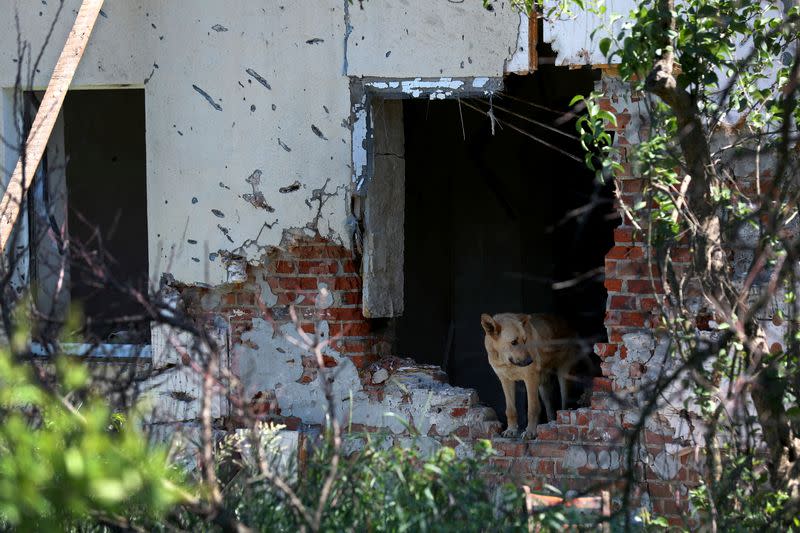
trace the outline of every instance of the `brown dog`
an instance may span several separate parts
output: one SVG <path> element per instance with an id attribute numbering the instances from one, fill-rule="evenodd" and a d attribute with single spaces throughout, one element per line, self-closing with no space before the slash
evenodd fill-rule
<path id="1" fill-rule="evenodd" d="M 566 382 L 570 371 L 580 359 L 587 357 L 579 349 L 575 335 L 564 320 L 552 315 L 538 314 L 531 315 L 523 314 L 501 313 L 493 317 L 486 314 L 481 315 L 481 323 L 485 333 L 485 345 L 490 364 L 500 380 L 505 398 L 508 427 L 502 436 L 509 437 L 517 436 L 519 431 L 515 401 L 515 382 L 524 381 L 527 391 L 528 413 L 528 425 L 522 438 L 535 439 L 540 410 L 539 395 L 541 394 L 549 421 L 556 417 L 550 401 L 550 390 L 548 374 L 555 373 L 560 387 L 562 408 L 566 407 L 567 391 Z"/>

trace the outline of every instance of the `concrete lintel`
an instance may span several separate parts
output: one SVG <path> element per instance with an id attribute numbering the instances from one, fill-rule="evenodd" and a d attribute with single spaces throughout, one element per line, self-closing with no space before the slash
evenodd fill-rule
<path id="1" fill-rule="evenodd" d="M 397 99 L 421 98 L 430 100 L 466 97 L 486 97 L 502 89 L 503 77 L 487 77 L 393 78 L 369 77 L 351 78 L 351 107 L 352 149 L 352 181 L 354 195 L 363 196 L 368 185 L 368 179 L 372 172 L 372 159 L 371 148 L 373 140 L 372 99 L 377 98 L 389 100 Z"/>

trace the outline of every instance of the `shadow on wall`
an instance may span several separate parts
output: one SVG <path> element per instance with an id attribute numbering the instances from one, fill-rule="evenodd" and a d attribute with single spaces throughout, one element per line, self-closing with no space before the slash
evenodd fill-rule
<path id="1" fill-rule="evenodd" d="M 606 293 L 603 284 L 604 256 L 613 244 L 613 230 L 619 223 L 613 207 L 613 184 L 599 185 L 584 165 L 582 150 L 575 136 L 575 117 L 564 116 L 573 95 L 590 93 L 598 76 L 593 71 L 546 67 L 532 75 L 507 77 L 505 90 L 489 100 L 403 101 L 406 167 L 405 258 L 405 314 L 396 321 L 395 354 L 444 367 L 454 385 L 476 388 L 481 399 L 503 416 L 504 405 L 501 387 L 487 360 L 479 317 L 482 313 L 517 312 L 554 312 L 566 318 L 579 335 L 584 349 L 591 354 L 593 343 L 605 340 Z M 585 375 L 599 375 L 599 368 L 577 370 Z M 577 388 L 571 394 L 573 406 L 577 403 L 582 391 Z M 496 119 L 494 126 L 486 112 L 491 108 Z M 524 403 L 522 390 L 518 400 Z"/>

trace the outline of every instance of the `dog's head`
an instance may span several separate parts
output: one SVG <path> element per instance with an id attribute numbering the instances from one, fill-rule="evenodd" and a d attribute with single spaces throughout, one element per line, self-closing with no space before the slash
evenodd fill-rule
<path id="1" fill-rule="evenodd" d="M 513 365 L 522 367 L 530 365 L 533 361 L 529 352 L 526 347 L 528 333 L 526 329 L 529 319 L 529 315 L 502 313 L 493 317 L 486 314 L 481 314 L 481 324 L 485 332 L 485 345 L 488 352 L 495 351 L 503 362 L 507 362 Z"/>

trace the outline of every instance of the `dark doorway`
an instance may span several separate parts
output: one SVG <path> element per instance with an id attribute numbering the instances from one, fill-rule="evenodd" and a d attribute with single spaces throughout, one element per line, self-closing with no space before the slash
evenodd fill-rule
<path id="1" fill-rule="evenodd" d="M 66 179 L 69 211 L 68 226 L 71 241 L 95 256 L 94 261 L 106 264 L 118 282 L 142 289 L 146 287 L 148 268 L 145 125 L 144 90 L 70 91 L 64 104 L 65 150 L 67 156 Z M 71 300 L 82 305 L 86 316 L 98 319 L 90 332 L 104 341 L 114 341 L 116 337 L 128 342 L 145 332 L 129 332 L 124 323 L 105 324 L 103 319 L 115 319 L 140 313 L 140 308 L 132 299 L 119 297 L 119 291 L 107 284 L 99 284 L 82 259 L 71 258 Z"/>
<path id="2" fill-rule="evenodd" d="M 37 305 L 40 311 L 55 320 L 47 322 L 55 325 L 64 320 L 69 307 L 80 309 L 85 317 L 85 337 L 88 342 L 106 342 L 120 344 L 149 344 L 149 325 L 142 318 L 142 307 L 130 289 L 147 290 L 148 265 L 145 126 L 144 90 L 139 89 L 72 91 L 68 93 L 29 200 L 31 219 L 31 278 L 37 286 Z M 38 105 L 37 95 L 31 94 L 32 108 Z M 41 332 L 42 337 L 50 337 L 54 332 L 48 329 Z"/>
<path id="3" fill-rule="evenodd" d="M 443 365 L 453 384 L 477 389 L 481 399 L 502 414 L 504 406 L 500 385 L 487 361 L 479 318 L 481 313 L 518 312 L 555 312 L 567 318 L 580 335 L 586 350 L 605 337 L 604 319 L 606 299 L 602 273 L 604 257 L 613 244 L 613 230 L 618 224 L 613 207 L 613 186 L 598 184 L 582 162 L 583 154 L 578 141 L 525 119 L 530 119 L 575 136 L 575 118 L 563 118 L 574 94 L 590 94 L 596 79 L 595 71 L 546 67 L 529 76 L 507 78 L 504 92 L 493 97 L 494 135 L 489 117 L 490 102 L 472 99 L 439 101 L 405 100 L 404 108 L 406 172 L 405 255 L 405 312 L 396 325 L 396 352 L 420 362 Z M 539 142 L 513 129 L 520 129 L 538 138 Z M 574 154 L 580 161 L 573 160 L 566 154 Z"/>

